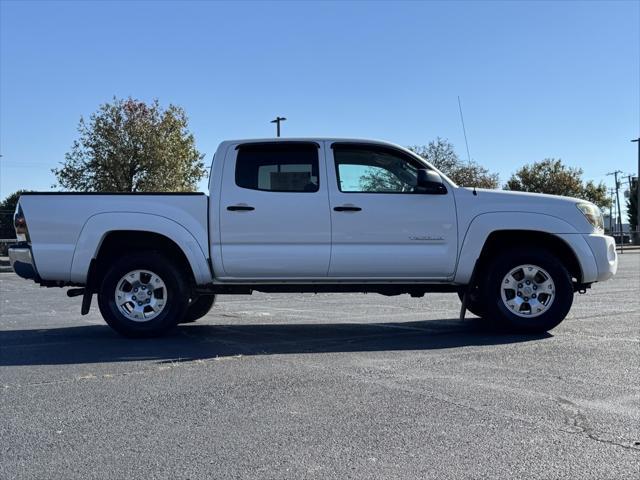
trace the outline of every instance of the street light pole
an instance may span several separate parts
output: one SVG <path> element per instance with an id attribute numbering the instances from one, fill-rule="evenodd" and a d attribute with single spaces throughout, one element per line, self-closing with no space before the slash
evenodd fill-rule
<path id="1" fill-rule="evenodd" d="M 637 213 L 636 222 L 636 229 L 637 231 L 636 236 L 640 241 L 640 138 L 637 138 L 630 141 L 637 143 L 638 147 L 638 158 L 636 186 L 636 202 L 637 200 L 636 207 Z"/>
<path id="2" fill-rule="evenodd" d="M 280 123 L 287 120 L 285 117 L 283 117 L 277 116 L 275 119 L 270 122 L 271 123 L 276 123 L 277 127 L 277 137 L 280 137 Z"/>

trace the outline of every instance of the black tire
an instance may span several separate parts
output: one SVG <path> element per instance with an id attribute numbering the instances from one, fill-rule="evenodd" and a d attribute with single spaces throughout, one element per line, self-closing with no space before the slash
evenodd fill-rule
<path id="1" fill-rule="evenodd" d="M 483 318 L 486 316 L 486 308 L 484 304 L 480 300 L 480 296 L 476 289 L 472 289 L 469 293 L 467 301 L 466 309 L 478 317 Z M 463 293 L 458 291 L 458 297 L 462 303 L 463 297 Z"/>
<path id="2" fill-rule="evenodd" d="M 530 248 L 523 251 L 514 249 L 503 252 L 493 259 L 486 272 L 486 283 L 482 286 L 483 296 L 487 299 L 485 318 L 500 327 L 513 331 L 532 333 L 543 333 L 552 329 L 564 320 L 572 305 L 574 292 L 571 278 L 566 268 L 554 254 L 542 248 Z M 506 305 L 502 298 L 503 284 L 506 275 L 521 265 L 532 265 L 540 267 L 548 273 L 555 286 L 555 296 L 545 311 L 537 316 L 531 317 L 525 317 L 517 315 Z M 525 313 L 532 310 L 531 306 L 524 308 Z M 539 291 L 540 299 L 543 293 Z"/>
<path id="3" fill-rule="evenodd" d="M 214 295 L 203 295 L 189 302 L 184 318 L 179 323 L 181 324 L 194 322 L 207 314 L 211 309 L 215 302 L 216 296 Z"/>
<path id="4" fill-rule="evenodd" d="M 101 314 L 109 326 L 122 335 L 136 338 L 157 336 L 165 333 L 174 327 L 184 316 L 187 308 L 189 296 L 189 283 L 183 270 L 166 257 L 156 252 L 140 252 L 124 256 L 115 261 L 108 269 L 102 281 L 98 295 L 98 303 Z M 123 314 L 116 305 L 115 296 L 118 285 L 123 276 L 135 270 L 143 270 L 152 272 L 161 278 L 166 288 L 166 295 L 164 307 L 156 317 L 146 321 L 134 321 Z"/>

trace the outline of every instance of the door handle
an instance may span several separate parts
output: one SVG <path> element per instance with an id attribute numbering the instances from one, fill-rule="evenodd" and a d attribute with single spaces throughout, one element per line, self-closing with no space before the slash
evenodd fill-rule
<path id="1" fill-rule="evenodd" d="M 354 206 L 337 206 L 332 210 L 339 212 L 355 212 L 360 211 L 363 209 L 362 208 Z"/>
<path id="2" fill-rule="evenodd" d="M 227 210 L 230 211 L 251 211 L 255 210 L 255 208 L 251 206 L 243 205 L 230 205 L 232 206 L 227 206 Z"/>

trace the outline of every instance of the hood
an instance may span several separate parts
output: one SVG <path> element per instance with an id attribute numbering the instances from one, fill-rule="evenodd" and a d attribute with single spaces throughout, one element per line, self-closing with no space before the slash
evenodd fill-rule
<path id="1" fill-rule="evenodd" d="M 593 227 L 586 219 L 584 215 L 575 205 L 590 202 L 577 198 L 544 194 L 503 190 L 475 189 L 475 196 L 472 188 L 456 188 L 456 202 L 459 220 L 465 219 L 470 222 L 474 217 L 485 213 L 500 212 L 523 212 L 540 214 L 558 218 L 571 225 L 576 232 L 585 233 L 593 233 Z"/>
<path id="2" fill-rule="evenodd" d="M 477 195 L 489 200 L 531 205 L 574 205 L 578 203 L 591 203 L 586 200 L 573 197 L 546 194 L 506 190 L 481 189 L 477 187 L 476 191 Z M 473 192 L 473 188 L 464 187 L 466 191 Z"/>

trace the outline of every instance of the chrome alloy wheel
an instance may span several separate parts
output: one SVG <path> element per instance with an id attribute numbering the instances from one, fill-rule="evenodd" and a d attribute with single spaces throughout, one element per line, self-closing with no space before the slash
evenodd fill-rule
<path id="1" fill-rule="evenodd" d="M 133 270 L 125 275 L 118 281 L 115 292 L 115 302 L 119 310 L 127 319 L 138 322 L 144 322 L 149 321 L 157 317 L 164 310 L 167 300 L 167 289 L 163 280 L 156 274 L 147 270 Z"/>
<path id="2" fill-rule="evenodd" d="M 501 297 L 503 302 L 507 309 L 516 315 L 522 317 L 530 318 L 539 316 L 546 312 L 552 304 L 556 295 L 555 289 L 555 285 L 550 275 L 543 269 L 535 265 L 526 264 L 518 266 L 505 275 L 502 281 L 501 288 Z"/>

